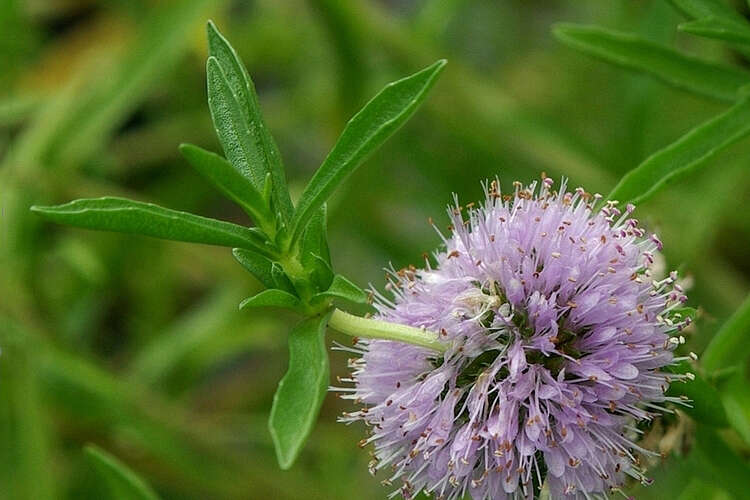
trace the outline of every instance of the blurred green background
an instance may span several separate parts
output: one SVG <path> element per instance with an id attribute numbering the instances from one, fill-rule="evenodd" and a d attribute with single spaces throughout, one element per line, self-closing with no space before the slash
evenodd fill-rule
<path id="1" fill-rule="evenodd" d="M 645 157 L 727 107 L 585 57 L 554 40 L 549 29 L 558 21 L 593 23 L 630 32 L 712 60 L 748 67 L 748 57 L 724 45 L 678 33 L 679 14 L 665 1 L 537 0 L 257 0 L 253 1 L 163 0 L 3 0 L 0 4 L 0 434 L 0 499 L 108 498 L 106 490 L 83 457 L 82 447 L 91 441 L 112 452 L 150 482 L 166 498 L 312 498 L 319 499 L 384 498 L 389 491 L 367 473 L 368 453 L 356 447 L 364 427 L 336 424 L 336 418 L 348 405 L 330 394 L 310 442 L 292 471 L 279 471 L 265 424 L 272 396 L 286 365 L 286 333 L 295 318 L 277 313 L 239 312 L 236 305 L 261 287 L 224 249 L 66 228 L 43 223 L 28 212 L 30 204 L 59 203 L 78 197 L 120 195 L 245 224 L 245 215 L 204 182 L 178 154 L 177 144 L 188 141 L 219 152 L 206 103 L 204 22 L 211 17 L 239 52 L 256 82 L 265 118 L 284 156 L 292 193 L 299 193 L 351 115 L 385 83 L 418 70 L 442 56 L 450 59 L 446 71 L 417 115 L 346 183 L 329 205 L 329 241 L 336 270 L 362 286 L 383 287 L 382 267 L 420 264 L 422 251 L 432 251 L 440 240 L 426 221 L 432 216 L 441 225 L 452 192 L 467 202 L 481 197 L 480 181 L 498 175 L 503 183 L 538 180 L 541 172 L 603 194 Z M 637 216 L 665 242 L 666 267 L 687 276 L 691 306 L 701 305 L 701 316 L 688 337 L 688 347 L 698 353 L 750 291 L 750 144 L 745 140 L 638 208 Z M 691 421 L 669 418 L 654 447 L 673 455 L 654 471 L 658 483 L 637 498 L 731 498 L 710 475 L 696 476 L 682 463 L 691 446 Z M 715 452 L 750 457 L 750 394 L 746 377 L 723 394 L 743 432 L 723 430 Z M 346 355 L 332 353 L 332 376 L 346 374 Z"/>

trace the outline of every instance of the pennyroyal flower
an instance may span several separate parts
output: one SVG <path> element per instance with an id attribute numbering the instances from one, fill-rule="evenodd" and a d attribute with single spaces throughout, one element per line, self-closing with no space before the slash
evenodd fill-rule
<path id="1" fill-rule="evenodd" d="M 501 195 L 496 181 L 486 186 L 486 200 L 482 207 L 451 207 L 450 235 L 442 237 L 445 248 L 435 254 L 436 265 L 389 272 L 390 298 L 376 292 L 376 318 L 438 332 L 447 349 L 444 353 L 394 341 L 360 339 L 351 350 L 360 356 L 351 360 L 353 388 L 340 390 L 363 408 L 342 417 L 345 422 L 364 421 L 371 432 L 361 445 L 375 445 L 370 472 L 384 474 L 384 484 L 399 486 L 392 494 L 409 498 L 422 491 L 444 499 L 457 499 L 469 494 L 473 499 L 532 498 L 546 480 L 553 498 L 601 498 L 621 487 L 627 475 L 645 482 L 638 455 L 651 453 L 634 443 L 636 421 L 649 420 L 670 401 L 680 401 L 664 394 L 671 381 L 691 376 L 667 373 L 662 369 L 678 360 L 671 353 L 680 342 L 679 332 L 689 321 L 676 311 L 686 299 L 673 274 L 656 282 L 650 269 L 662 244 L 655 235 L 647 235 L 632 216 L 633 205 L 622 208 L 615 202 L 600 203 L 600 195 L 590 195 L 582 189 L 553 191 L 551 178 L 525 187 L 515 182 L 513 194 Z"/>

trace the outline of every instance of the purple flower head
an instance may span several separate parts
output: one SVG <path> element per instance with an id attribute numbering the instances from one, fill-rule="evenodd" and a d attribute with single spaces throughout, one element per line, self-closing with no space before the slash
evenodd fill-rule
<path id="1" fill-rule="evenodd" d="M 496 181 L 484 187 L 488 197 L 482 207 L 467 206 L 467 215 L 458 204 L 449 211 L 452 221 L 450 237 L 443 237 L 445 249 L 435 254 L 437 265 L 391 272 L 388 287 L 393 299 L 377 294 L 377 319 L 438 331 L 447 348 L 445 354 L 394 341 L 362 339 L 353 350 L 362 356 L 351 361 L 353 387 L 345 396 L 364 406 L 358 411 L 344 414 L 342 422 L 365 421 L 371 432 L 361 445 L 374 444 L 371 472 L 385 474 L 384 484 L 400 486 L 393 494 L 409 498 L 421 491 L 446 499 L 532 498 L 546 479 L 553 498 L 600 498 L 623 485 L 626 474 L 645 482 L 636 454 L 648 452 L 631 441 L 637 433 L 632 423 L 649 418 L 668 401 L 680 401 L 664 395 L 670 381 L 686 377 L 660 371 L 675 361 L 672 351 L 680 339 L 671 335 L 689 323 L 674 310 L 687 299 L 674 285 L 676 274 L 656 282 L 649 271 L 662 242 L 646 234 L 631 216 L 634 207 L 619 208 L 617 202 L 608 202 L 596 212 L 592 205 L 601 199 L 582 190 L 553 192 L 551 178 L 525 187 L 515 182 L 513 195 L 501 195 Z"/>

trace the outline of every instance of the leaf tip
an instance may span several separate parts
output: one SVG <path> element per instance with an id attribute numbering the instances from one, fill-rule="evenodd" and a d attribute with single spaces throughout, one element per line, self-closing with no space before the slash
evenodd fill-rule
<path id="1" fill-rule="evenodd" d="M 95 456 L 99 454 L 99 447 L 91 443 L 88 443 L 84 445 L 83 449 L 83 453 L 87 456 Z"/>
<path id="2" fill-rule="evenodd" d="M 184 157 L 188 158 L 193 150 L 194 150 L 195 146 L 189 143 L 180 143 L 177 148 L 180 153 Z"/>
<path id="3" fill-rule="evenodd" d="M 284 450 L 284 447 L 278 436 L 275 422 L 276 416 L 275 414 L 276 404 L 278 397 L 278 389 L 274 396 L 274 403 L 272 406 L 267 425 L 268 430 L 271 436 L 274 447 L 275 453 L 279 467 L 283 470 L 289 470 L 295 462 L 299 450 L 298 448 L 296 453 L 294 450 Z"/>
<path id="4" fill-rule="evenodd" d="M 561 41 L 567 41 L 574 37 L 575 37 L 576 33 L 580 33 L 584 26 L 572 23 L 566 22 L 560 22 L 552 25 L 551 31 L 554 37 Z"/>
<path id="5" fill-rule="evenodd" d="M 209 37 L 214 34 L 219 34 L 219 31 L 215 23 L 212 19 L 209 19 L 206 24 L 206 26 L 207 32 Z"/>

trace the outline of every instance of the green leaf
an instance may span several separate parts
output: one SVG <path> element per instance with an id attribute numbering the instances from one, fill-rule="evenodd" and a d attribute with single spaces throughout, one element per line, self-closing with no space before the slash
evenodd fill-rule
<path id="1" fill-rule="evenodd" d="M 237 261 L 267 288 L 275 288 L 276 284 L 273 278 L 272 271 L 273 262 L 264 256 L 249 250 L 241 248 L 234 248 L 232 251 L 233 255 Z"/>
<path id="2" fill-rule="evenodd" d="M 325 203 L 313 216 L 308 223 L 302 238 L 300 250 L 300 259 L 303 266 L 307 269 L 312 269 L 312 279 L 318 290 L 325 290 L 330 286 L 333 278 L 333 272 L 331 268 L 330 252 L 327 241 L 326 208 Z"/>
<path id="3" fill-rule="evenodd" d="M 284 271 L 281 265 L 277 262 L 273 262 L 271 269 L 272 278 L 274 283 L 274 287 L 288 292 L 292 294 L 297 294 L 294 286 Z"/>
<path id="4" fill-rule="evenodd" d="M 241 302 L 239 309 L 262 307 L 276 307 L 292 309 L 298 309 L 301 304 L 297 297 L 287 292 L 276 289 L 269 289 L 261 292 L 254 296 L 248 298 Z"/>
<path id="5" fill-rule="evenodd" d="M 746 44 L 750 44 L 750 26 L 737 22 L 715 17 L 710 17 L 679 24 L 678 30 L 696 35 L 733 42 Z"/>
<path id="6" fill-rule="evenodd" d="M 722 389 L 722 399 L 728 420 L 731 426 L 745 440 L 746 444 L 750 445 L 750 383 L 747 378 L 747 374 L 743 371 L 739 371 L 733 374 Z"/>
<path id="7" fill-rule="evenodd" d="M 327 241 L 327 207 L 324 203 L 314 215 L 310 218 L 302 238 L 301 248 L 300 248 L 303 261 L 303 265 L 307 263 L 308 256 L 317 255 L 330 265 L 331 262 L 330 253 Z"/>
<path id="8" fill-rule="evenodd" d="M 750 469 L 744 460 L 733 451 L 722 439 L 719 435 L 710 428 L 699 425 L 696 430 L 696 445 L 690 457 L 696 463 L 695 471 L 710 484 L 720 485 L 721 488 L 732 494 L 733 498 L 740 499 L 750 499 L 750 491 L 747 480 L 750 475 Z"/>
<path id="9" fill-rule="evenodd" d="M 682 54 L 668 47 L 655 43 L 632 34 L 609 30 L 599 27 L 568 24 L 555 26 L 553 32 L 558 39 L 571 47 L 587 54 L 628 69 L 646 73 L 676 87 L 709 97 L 726 101 L 735 101 L 738 97 L 738 90 L 750 81 L 750 74 L 731 67 L 714 64 L 689 55 Z"/>
<path id="10" fill-rule="evenodd" d="M 255 182 L 258 191 L 262 189 L 266 173 L 271 173 L 273 194 L 276 209 L 281 212 L 286 221 L 290 218 L 293 210 L 286 183 L 284 168 L 279 151 L 263 119 L 254 85 L 245 67 L 231 46 L 210 20 L 207 25 L 209 48 L 209 54 L 221 70 L 219 74 L 215 67 L 208 76 L 209 86 L 209 104 L 217 131 L 226 152 L 228 148 L 236 153 L 231 157 L 227 151 L 227 156 L 236 167 Z M 233 144 L 224 141 L 235 141 Z M 221 81 L 220 74 L 225 80 Z M 233 133 L 230 129 L 237 129 Z"/>
<path id="11" fill-rule="evenodd" d="M 735 10 L 721 0 L 670 0 L 671 4 L 678 10 L 682 12 L 685 16 L 692 18 L 701 18 L 714 17 L 732 21 L 743 21 L 742 16 Z"/>
<path id="12" fill-rule="evenodd" d="M 702 365 L 709 374 L 742 362 L 750 355 L 750 295 L 748 295 L 742 304 L 714 336 L 702 355 Z"/>
<path id="13" fill-rule="evenodd" d="M 117 500 L 155 500 L 159 498 L 150 486 L 135 473 L 115 457 L 95 445 L 88 444 L 85 448 L 85 456 L 97 472 L 106 482 L 109 488 L 110 499 Z"/>
<path id="14" fill-rule="evenodd" d="M 326 297 L 342 299 L 355 304 L 369 304 L 368 294 L 359 287 L 341 275 L 335 275 L 330 287 L 327 290 L 316 295 L 314 299 L 326 298 Z"/>
<path id="15" fill-rule="evenodd" d="M 138 234 L 164 239 L 252 249 L 267 254 L 271 253 L 263 237 L 253 230 L 230 223 L 164 208 L 153 204 L 113 197 L 91 199 L 81 199 L 57 206 L 32 206 L 31 210 L 45 218 L 55 222 L 84 228 Z"/>
<path id="16" fill-rule="evenodd" d="M 694 374 L 695 379 L 685 382 L 672 382 L 667 391 L 668 396 L 684 396 L 690 399 L 690 407 L 680 407 L 680 409 L 699 422 L 715 427 L 723 428 L 729 424 L 719 392 L 711 385 L 700 374 L 695 372 L 688 363 L 683 361 L 677 365 L 668 367 L 668 372 L 683 374 L 690 372 Z"/>
<path id="17" fill-rule="evenodd" d="M 239 204 L 263 229 L 269 222 L 273 225 L 273 218 L 262 195 L 248 179 L 242 175 L 224 158 L 212 152 L 207 151 L 197 146 L 189 144 L 181 144 L 179 150 L 197 171 L 211 182 L 228 197 Z"/>
<path id="18" fill-rule="evenodd" d="M 300 199 L 291 225 L 293 229 L 291 240 L 291 244 L 302 234 L 309 220 L 343 180 L 352 172 L 411 116 L 422 101 L 446 64 L 446 60 L 441 60 L 413 75 L 389 84 L 360 110 L 349 122 L 332 150 L 306 187 Z"/>
<path id="19" fill-rule="evenodd" d="M 275 446 L 278 462 L 282 469 L 289 469 L 298 455 L 313 427 L 326 393 L 329 381 L 329 366 L 324 337 L 329 314 L 304 319 L 292 330 L 289 337 L 289 368 L 280 383 L 274 397 L 269 422 L 269 428 Z"/>
<path id="20" fill-rule="evenodd" d="M 226 331 L 230 331 L 233 338 L 237 337 L 236 324 L 241 315 L 237 313 L 237 295 L 242 292 L 235 286 L 224 285 L 216 290 L 213 290 L 169 324 L 157 335 L 150 338 L 133 355 L 128 368 L 128 383 L 156 386 L 161 391 L 170 384 L 169 376 L 174 374 L 176 370 L 185 368 L 186 360 L 205 347 L 214 337 L 222 335 Z M 168 394 L 175 395 L 167 389 Z"/>
<path id="21" fill-rule="evenodd" d="M 750 99 L 745 97 L 730 109 L 694 128 L 679 139 L 665 148 L 653 154 L 637 167 L 626 174 L 609 195 L 608 199 L 637 203 L 645 200 L 667 184 L 696 168 L 703 165 L 720 151 L 750 133 Z"/>
<path id="22" fill-rule="evenodd" d="M 40 373 L 43 361 L 39 346 L 27 328 L 12 318 L 0 312 L 0 377 L 3 382 L 0 386 L 0 438 L 3 444 L 0 454 L 0 478 L 3 482 L 3 497 L 24 500 L 49 500 L 61 497 L 57 492 L 55 477 L 49 474 L 50 468 L 55 463 L 52 445 L 54 441 L 49 419 L 50 413 L 49 403 L 43 388 L 44 381 Z"/>
<path id="23" fill-rule="evenodd" d="M 163 2 L 151 9 L 146 17 L 139 20 L 138 31 L 127 51 L 120 58 L 116 50 L 105 55 L 115 60 L 115 66 L 97 65 L 108 69 L 96 71 L 89 63 L 81 74 L 94 85 L 76 93 L 76 100 L 50 141 L 45 145 L 52 165 L 78 166 L 104 148 L 114 133 L 141 104 L 150 91 L 158 86 L 161 78 L 170 73 L 193 42 L 192 31 L 205 17 L 207 9 L 216 7 L 216 2 L 208 0 L 189 0 L 177 2 Z"/>

